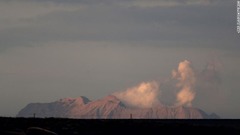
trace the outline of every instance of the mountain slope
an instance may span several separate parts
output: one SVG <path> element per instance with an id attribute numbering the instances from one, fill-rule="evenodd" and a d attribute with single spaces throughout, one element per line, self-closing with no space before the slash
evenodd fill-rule
<path id="1" fill-rule="evenodd" d="M 60 99 L 60 100 L 50 103 L 33 103 L 29 104 L 18 113 L 17 117 L 32 117 L 34 113 L 38 117 L 56 117 L 79 118 L 85 118 L 89 119 L 96 118 L 128 118 L 133 117 L 133 118 L 156 119 L 189 119 L 220 118 L 216 114 L 212 115 L 208 115 L 203 111 L 199 109 L 181 106 L 177 107 L 170 107 L 159 105 L 152 108 L 133 108 L 125 106 L 121 101 L 114 96 L 111 95 L 104 98 L 95 101 L 91 101 L 85 97 Z"/>
<path id="2" fill-rule="evenodd" d="M 88 98 L 84 97 L 79 97 L 77 98 L 67 98 L 61 99 L 57 101 L 49 103 L 31 103 L 29 104 L 19 112 L 17 116 L 22 117 L 32 117 L 35 113 L 37 116 L 38 117 L 69 117 L 69 116 L 74 114 L 75 111 L 78 111 L 79 107 L 80 108 L 89 102 L 91 101 Z"/>

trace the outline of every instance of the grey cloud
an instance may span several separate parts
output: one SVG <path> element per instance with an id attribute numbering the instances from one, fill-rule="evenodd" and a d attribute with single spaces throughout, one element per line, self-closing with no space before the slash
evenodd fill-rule
<path id="1" fill-rule="evenodd" d="M 43 44 L 52 41 L 78 41 L 82 40 L 97 41 L 126 42 L 137 42 L 141 45 L 148 44 L 148 45 L 172 47 L 184 46 L 193 47 L 207 47 L 230 48 L 239 48 L 237 43 L 239 39 L 235 29 L 235 19 L 234 10 L 235 3 L 231 3 L 227 4 L 220 4 L 208 6 L 203 5 L 185 6 L 170 8 L 128 8 L 117 6 L 110 6 L 106 4 L 98 7 L 89 7 L 82 10 L 68 10 L 67 9 L 71 9 L 71 6 L 59 6 L 65 10 L 59 10 L 56 7 L 56 11 L 43 14 L 30 18 L 17 20 L 13 26 L 4 27 L 9 24 L 2 24 L 2 29 L 0 29 L 1 48 L 5 48 L 13 46 L 31 46 L 34 44 Z M 73 7 L 76 7 L 80 4 L 93 4 L 93 1 L 69 1 L 69 3 L 78 3 Z M 51 6 L 56 6 L 57 1 L 51 1 L 56 3 Z M 68 3 L 65 1 L 58 1 L 60 3 Z M 178 45 L 172 43 L 170 42 L 178 42 Z M 110 1 L 99 1 L 108 3 Z M 183 3 L 187 1 L 179 1 Z M 116 3 L 118 1 L 112 1 Z"/>
<path id="2" fill-rule="evenodd" d="M 108 5 L 115 5 L 131 7 L 131 6 L 140 7 L 156 7 L 160 6 L 161 7 L 167 6 L 171 6 L 190 5 L 209 5 L 209 4 L 229 2 L 230 1 L 220 0 L 120 0 L 122 1 L 116 0 L 42 0 L 40 1 L 36 0 L 32 0 L 36 2 L 42 2 L 40 3 L 47 2 L 62 3 L 67 4 L 65 3 L 77 4 L 96 5 L 103 5 L 101 4 Z M 29 3 L 29 0 L 25 0 L 23 1 L 28 1 Z M 15 0 L 10 0 L 13 1 L 17 1 Z"/>
<path id="3" fill-rule="evenodd" d="M 220 85 L 222 81 L 221 76 L 219 69 L 219 65 L 220 67 L 219 63 L 216 62 L 216 61 L 212 61 L 208 63 L 205 68 L 201 73 L 200 76 L 200 80 L 206 83 L 208 83 L 216 85 Z"/>

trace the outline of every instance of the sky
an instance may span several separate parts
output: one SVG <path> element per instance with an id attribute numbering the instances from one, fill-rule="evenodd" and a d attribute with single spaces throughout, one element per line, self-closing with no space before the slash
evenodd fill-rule
<path id="1" fill-rule="evenodd" d="M 143 82 L 154 81 L 158 83 L 161 95 L 160 100 L 165 104 L 171 104 L 176 97 L 177 87 L 172 72 L 178 69 L 179 63 L 186 61 L 191 63 L 191 70 L 197 76 L 194 85 L 195 97 L 191 105 L 210 113 L 214 112 L 224 118 L 240 118 L 240 71 L 240 36 L 237 32 L 237 0 L 231 0 L 40 0 L 0 0 L 0 116 L 15 116 L 20 109 L 33 102 L 52 102 L 61 98 L 85 96 L 92 100 L 99 99 L 117 91 L 121 91 L 138 85 Z"/>

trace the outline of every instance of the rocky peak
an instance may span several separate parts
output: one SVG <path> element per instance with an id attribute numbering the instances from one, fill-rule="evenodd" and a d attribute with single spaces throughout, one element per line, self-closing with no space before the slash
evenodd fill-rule
<path id="1" fill-rule="evenodd" d="M 125 118 L 129 118 L 132 113 L 134 116 L 134 118 L 155 119 L 167 118 L 168 119 L 199 119 L 220 118 L 215 114 L 209 115 L 201 110 L 196 108 L 179 106 L 177 107 L 171 107 L 160 105 L 155 106 L 152 108 L 147 108 L 143 109 L 139 108 L 133 108 L 126 106 L 116 97 L 112 95 L 110 95 L 98 100 L 92 101 L 85 97 L 71 98 L 67 98 L 61 99 L 55 102 L 47 103 L 32 103 L 28 105 L 24 108 L 18 113 L 17 117 L 31 117 L 35 114 L 37 114 L 37 117 L 55 117 L 78 118 L 90 118 L 88 119 L 97 118 L 118 118 L 116 119 Z"/>
<path id="2" fill-rule="evenodd" d="M 65 104 L 73 104 L 84 105 L 90 102 L 91 101 L 87 98 L 83 96 L 81 96 L 77 98 L 64 98 L 57 101 L 58 102 Z"/>

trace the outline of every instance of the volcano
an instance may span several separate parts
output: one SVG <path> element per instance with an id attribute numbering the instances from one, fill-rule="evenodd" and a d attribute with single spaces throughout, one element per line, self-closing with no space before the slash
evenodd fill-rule
<path id="1" fill-rule="evenodd" d="M 67 98 L 61 99 L 57 101 L 49 103 L 30 103 L 20 111 L 17 115 L 17 117 L 32 117 L 36 115 L 36 117 L 49 117 L 66 118 L 89 119 L 127 119 L 131 118 L 138 119 L 211 119 L 220 118 L 215 114 L 210 114 L 210 115 L 203 111 L 199 109 L 190 107 L 179 106 L 175 107 L 164 106 L 160 104 L 154 106 L 150 108 L 138 108 L 130 107 L 121 102 L 118 98 L 112 95 L 106 97 L 95 101 L 91 101 L 85 97 L 71 98 Z"/>

